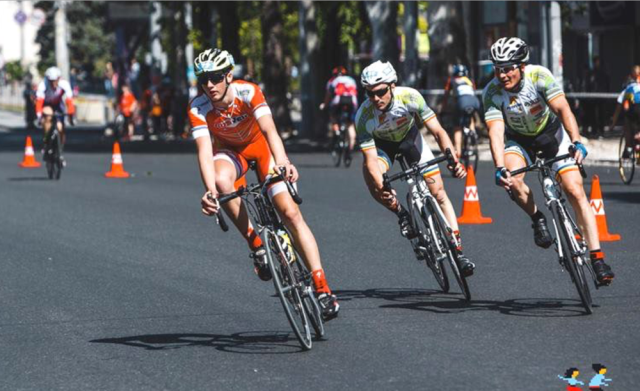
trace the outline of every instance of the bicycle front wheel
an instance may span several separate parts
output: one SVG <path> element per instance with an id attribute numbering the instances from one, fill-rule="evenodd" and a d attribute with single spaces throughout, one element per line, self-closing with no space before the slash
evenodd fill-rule
<path id="1" fill-rule="evenodd" d="M 559 226 L 558 228 L 560 239 L 558 245 L 562 247 L 563 262 L 578 292 L 583 307 L 588 315 L 593 313 L 592 304 L 592 299 L 585 271 L 588 260 L 585 255 L 586 251 L 581 251 L 574 235 L 579 234 L 573 227 L 567 216 L 567 211 L 560 206 L 556 204 L 554 208 L 554 217 Z"/>
<path id="2" fill-rule="evenodd" d="M 429 197 L 426 200 L 425 207 L 428 208 L 428 212 L 432 215 L 435 230 L 434 235 L 439 242 L 441 247 L 446 253 L 449 264 L 457 281 L 465 300 L 469 301 L 471 299 L 471 295 L 466 278 L 461 272 L 455 242 L 452 231 L 445 219 L 443 214 L 433 198 Z"/>
<path id="3" fill-rule="evenodd" d="M 312 279 L 312 275 L 309 271 L 305 263 L 305 261 L 296 248 L 292 245 L 294 257 L 294 260 L 292 264 L 292 269 L 298 280 L 303 283 L 303 288 L 302 297 L 304 305 L 310 321 L 315 333 L 316 339 L 320 339 L 324 336 L 325 332 L 321 309 L 319 302 L 315 295 L 315 287 Z M 288 233 L 290 238 L 292 237 L 290 233 Z"/>
<path id="4" fill-rule="evenodd" d="M 624 131 L 620 139 L 619 148 L 619 170 L 620 176 L 623 182 L 628 185 L 631 184 L 634 175 L 636 162 L 636 153 L 633 148 L 633 146 L 627 146 Z"/>
<path id="5" fill-rule="evenodd" d="M 424 260 L 427 266 L 432 272 L 438 284 L 444 293 L 448 293 L 450 289 L 450 285 L 443 262 L 447 255 L 439 253 L 430 240 L 431 231 L 428 223 L 427 216 L 422 214 L 413 203 L 411 192 L 407 196 L 407 203 L 411 218 L 411 224 L 418 233 L 418 237 L 412 240 L 412 245 L 417 257 Z"/>
<path id="6" fill-rule="evenodd" d="M 296 337 L 304 350 L 310 350 L 312 346 L 311 330 L 310 323 L 306 308 L 302 298 L 303 297 L 304 283 L 299 280 L 291 266 L 289 257 L 285 253 L 279 240 L 275 232 L 267 229 L 264 242 L 267 248 L 267 254 L 269 265 L 273 278 L 275 290 L 281 301 L 283 308 Z"/>

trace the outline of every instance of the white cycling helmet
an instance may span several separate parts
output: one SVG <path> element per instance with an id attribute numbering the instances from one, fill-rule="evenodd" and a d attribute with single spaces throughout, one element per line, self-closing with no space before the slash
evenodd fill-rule
<path id="1" fill-rule="evenodd" d="M 196 76 L 199 76 L 205 73 L 214 72 L 219 72 L 221 73 L 231 71 L 235 64 L 233 57 L 229 52 L 215 48 L 211 48 L 200 53 L 194 61 L 194 71 Z"/>
<path id="2" fill-rule="evenodd" d="M 515 37 L 502 37 L 492 45 L 490 51 L 490 59 L 494 64 L 501 65 L 505 65 L 526 63 L 529 59 L 529 50 L 527 44 L 522 39 Z"/>
<path id="3" fill-rule="evenodd" d="M 60 79 L 60 78 L 62 74 L 59 68 L 55 67 L 49 67 L 45 72 L 45 77 L 49 80 L 51 81 Z"/>
<path id="4" fill-rule="evenodd" d="M 397 83 L 397 75 L 395 70 L 390 62 L 382 62 L 379 60 L 366 67 L 363 71 L 361 75 L 361 84 L 365 87 L 369 86 L 373 86 L 382 83 Z"/>

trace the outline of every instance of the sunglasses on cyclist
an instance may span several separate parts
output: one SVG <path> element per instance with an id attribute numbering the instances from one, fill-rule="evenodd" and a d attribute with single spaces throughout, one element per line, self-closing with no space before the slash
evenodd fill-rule
<path id="1" fill-rule="evenodd" d="M 388 84 L 386 88 L 374 91 L 373 91 L 366 89 L 365 90 L 367 96 L 371 97 L 376 96 L 380 98 L 381 98 L 386 95 L 390 88 L 390 87 Z"/>
<path id="2" fill-rule="evenodd" d="M 217 84 L 224 80 L 227 74 L 228 73 L 207 73 L 202 75 L 198 76 L 198 83 L 202 85 L 206 85 L 210 80 L 213 84 Z"/>
<path id="3" fill-rule="evenodd" d="M 495 66 L 494 68 L 496 73 L 501 74 L 506 74 L 518 68 L 518 65 L 516 64 L 511 64 L 513 65 L 501 66 Z"/>

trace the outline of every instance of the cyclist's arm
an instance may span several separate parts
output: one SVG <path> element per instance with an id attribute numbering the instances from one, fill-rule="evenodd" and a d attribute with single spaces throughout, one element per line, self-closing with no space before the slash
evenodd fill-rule
<path id="1" fill-rule="evenodd" d="M 503 120 L 496 119 L 496 120 L 487 121 L 487 125 L 490 143 L 490 147 L 495 167 L 505 167 L 504 156 L 504 148 L 505 144 L 504 140 L 505 126 Z"/>
<path id="2" fill-rule="evenodd" d="M 60 80 L 59 85 L 59 87 L 63 89 L 64 91 L 65 99 L 65 103 L 67 111 L 68 116 L 73 116 L 75 113 L 75 109 L 73 97 L 73 91 L 68 81 L 64 80 Z"/>
<path id="3" fill-rule="evenodd" d="M 614 126 L 615 127 L 618 120 L 620 114 L 622 110 L 622 104 L 617 103 L 612 119 L 611 128 L 610 130 L 613 130 Z"/>
<path id="4" fill-rule="evenodd" d="M 572 142 L 581 141 L 581 138 L 577 122 L 568 102 L 566 99 L 565 95 L 560 95 L 547 102 L 550 108 L 559 118 L 563 125 L 565 129 L 568 133 Z"/>
<path id="5" fill-rule="evenodd" d="M 274 158 L 276 165 L 283 165 L 290 164 L 282 140 L 277 131 L 272 114 L 264 115 L 257 119 L 258 125 L 266 138 Z"/>
<path id="6" fill-rule="evenodd" d="M 446 149 L 455 150 L 451 141 L 445 129 L 441 125 L 435 115 L 431 117 L 431 118 L 424 122 L 424 124 L 429 131 L 435 138 L 442 152 L 446 151 Z M 457 163 L 458 160 L 454 153 L 454 159 Z"/>
<path id="7" fill-rule="evenodd" d="M 371 182 L 377 190 L 383 190 L 383 177 L 378 162 L 378 157 L 376 148 L 368 148 L 362 150 L 364 161 L 363 163 L 365 168 L 364 172 L 369 178 Z"/>
<path id="8" fill-rule="evenodd" d="M 198 160 L 202 182 L 206 190 L 210 192 L 215 196 L 217 192 L 215 184 L 216 173 L 213 158 L 213 149 L 210 135 L 205 135 L 195 139 L 198 153 Z"/>

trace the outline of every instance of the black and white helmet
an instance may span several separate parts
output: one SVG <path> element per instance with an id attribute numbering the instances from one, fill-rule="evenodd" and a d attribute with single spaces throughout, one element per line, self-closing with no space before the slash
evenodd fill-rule
<path id="1" fill-rule="evenodd" d="M 202 74 L 210 72 L 227 72 L 233 69 L 235 63 L 232 55 L 226 51 L 215 48 L 210 48 L 200 53 L 194 61 L 194 71 L 196 76 L 200 76 Z"/>
<path id="2" fill-rule="evenodd" d="M 367 66 L 362 72 L 361 77 L 361 84 L 365 87 L 369 86 L 373 86 L 382 83 L 397 83 L 397 75 L 395 70 L 390 62 L 383 62 L 379 60 Z"/>
<path id="3" fill-rule="evenodd" d="M 526 43 L 522 39 L 515 37 L 502 37 L 492 45 L 490 51 L 490 60 L 497 65 L 505 65 L 526 63 L 529 59 L 529 49 Z"/>

